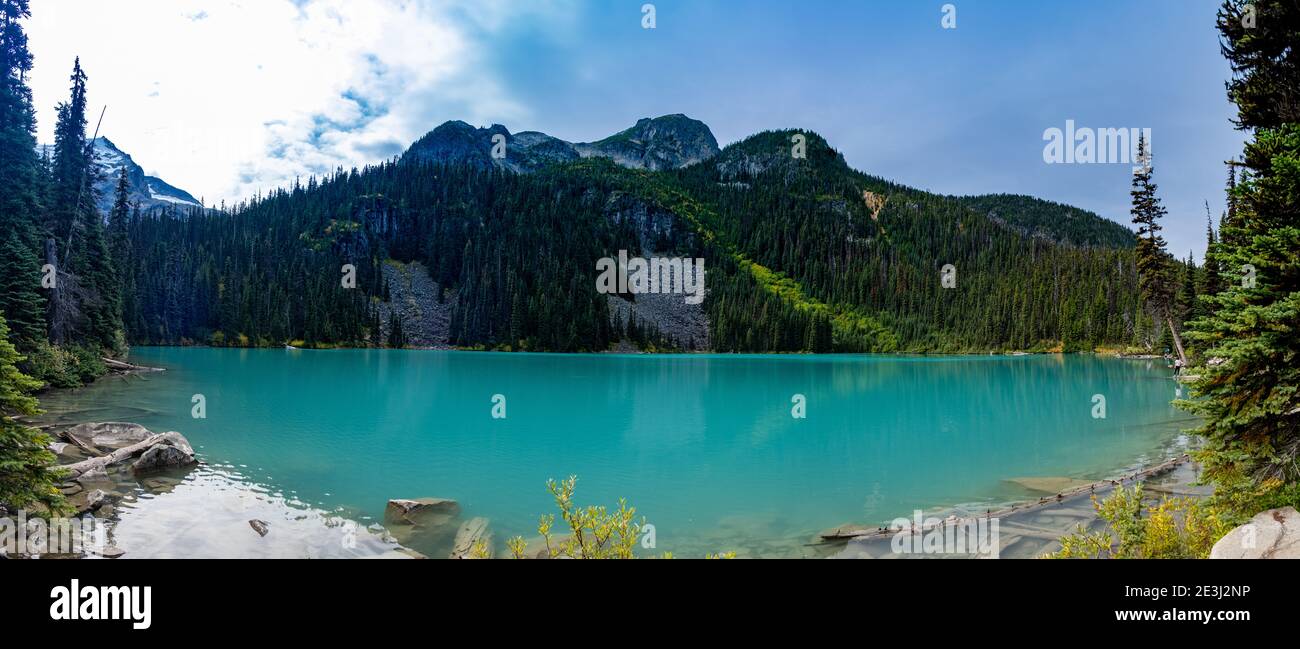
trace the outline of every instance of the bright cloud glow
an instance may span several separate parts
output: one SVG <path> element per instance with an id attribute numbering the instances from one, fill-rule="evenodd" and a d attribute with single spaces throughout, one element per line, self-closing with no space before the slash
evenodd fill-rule
<path id="1" fill-rule="evenodd" d="M 31 77 L 41 142 L 52 142 L 55 104 L 66 99 L 73 59 L 79 55 L 89 77 L 90 131 L 104 105 L 109 106 L 101 131 L 147 170 L 211 203 L 242 199 L 304 177 L 390 158 L 446 118 L 482 124 L 526 121 L 530 114 L 489 69 L 488 49 L 497 35 L 516 26 L 560 20 L 568 6 L 539 2 L 505 4 L 496 0 L 363 1 L 349 0 L 132 0 L 124 3 L 95 0 L 34 0 L 28 31 L 36 64 Z"/>

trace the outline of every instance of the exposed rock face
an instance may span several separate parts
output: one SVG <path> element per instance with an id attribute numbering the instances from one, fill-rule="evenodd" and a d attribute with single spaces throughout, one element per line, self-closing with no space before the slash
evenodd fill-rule
<path id="1" fill-rule="evenodd" d="M 653 294 L 647 293 L 636 295 L 635 303 L 617 295 L 609 295 L 607 302 L 613 320 L 626 324 L 634 318 L 639 327 L 651 325 L 660 333 L 674 341 L 684 351 L 701 351 L 710 349 L 710 341 L 707 315 L 702 304 L 687 304 L 681 294 Z"/>
<path id="2" fill-rule="evenodd" d="M 458 120 L 444 123 L 414 143 L 403 156 L 404 160 L 430 161 L 451 164 L 466 164 L 482 168 L 498 167 L 519 173 L 531 172 L 551 163 L 576 159 L 580 156 L 571 144 L 539 132 L 522 132 L 514 136 L 503 125 L 495 124 L 488 128 L 477 128 Z M 497 135 L 504 139 L 504 157 L 494 156 L 494 148 L 501 152 L 501 139 L 493 140 Z"/>
<path id="3" fill-rule="evenodd" d="M 684 293 L 636 294 L 634 301 L 627 296 L 611 295 L 607 299 L 611 320 L 627 325 L 634 317 L 639 326 L 650 325 L 676 342 L 683 350 L 704 350 L 710 348 L 708 317 L 702 302 L 695 304 L 686 303 Z M 689 257 L 695 240 L 694 232 L 676 214 L 619 191 L 609 193 L 602 210 L 607 218 L 615 223 L 631 225 L 637 234 L 640 250 L 630 250 L 629 255 L 647 257 Z M 670 241 L 681 241 L 680 250 L 663 250 Z M 697 280 L 697 285 L 708 286 L 701 280 Z"/>
<path id="4" fill-rule="evenodd" d="M 390 316 L 396 314 L 401 322 L 402 331 L 409 346 L 442 349 L 449 348 L 451 310 L 456 297 L 453 291 L 440 302 L 438 298 L 442 290 L 423 265 L 417 262 L 402 264 L 391 260 L 383 264 L 382 271 L 390 293 L 390 301 L 379 303 L 380 343 L 387 343 L 390 330 Z"/>
<path id="5" fill-rule="evenodd" d="M 116 145 L 105 137 L 98 137 L 93 141 L 92 154 L 92 163 L 97 172 L 94 185 L 97 208 L 106 219 L 114 204 L 119 174 L 122 170 L 126 171 L 128 183 L 128 200 L 133 204 L 138 204 L 144 212 L 165 207 L 193 208 L 203 206 L 192 195 L 155 177 L 146 175 L 142 167 L 134 161 L 130 155 L 118 149 Z M 53 156 L 53 147 L 49 145 L 38 146 L 38 154 Z"/>
<path id="6" fill-rule="evenodd" d="M 1300 514 L 1293 506 L 1260 512 L 1250 522 L 1234 529 L 1216 543 L 1210 554 L 1210 559 L 1300 559 Z"/>
<path id="7" fill-rule="evenodd" d="M 641 169 L 658 170 L 679 168 L 703 161 L 716 156 L 719 152 L 717 141 L 708 127 L 704 123 L 681 114 L 673 114 L 652 119 L 643 117 L 632 127 L 612 136 L 595 142 L 576 145 L 577 151 L 585 157 L 608 157 L 621 166 Z"/>
<path id="8" fill-rule="evenodd" d="M 413 144 L 403 156 L 403 160 L 427 161 L 454 164 L 467 164 L 485 169 L 495 167 L 521 173 L 531 172 L 551 164 L 587 157 L 606 157 L 625 167 L 657 170 L 678 168 L 711 158 L 719 152 L 716 140 L 706 124 L 678 114 L 639 120 L 636 125 L 610 137 L 591 143 L 571 143 L 540 132 L 528 131 L 512 134 L 503 125 L 495 124 L 487 128 L 476 128 L 462 121 L 450 121 L 442 124 Z M 504 156 L 494 155 L 494 146 L 504 141 Z"/>
<path id="9" fill-rule="evenodd" d="M 662 248 L 662 242 L 681 237 L 688 247 L 695 240 L 694 231 L 676 214 L 658 207 L 646 201 L 619 191 L 612 191 L 606 199 L 602 210 L 607 219 L 618 224 L 629 224 L 635 229 L 640 247 L 644 250 L 656 250 Z"/>

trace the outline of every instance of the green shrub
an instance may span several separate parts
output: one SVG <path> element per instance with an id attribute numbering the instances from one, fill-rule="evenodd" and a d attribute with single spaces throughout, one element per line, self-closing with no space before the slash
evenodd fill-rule
<path id="1" fill-rule="evenodd" d="M 640 523 L 635 521 L 635 508 L 628 507 L 625 499 L 619 499 L 618 510 L 611 512 L 604 506 L 577 507 L 573 502 L 577 476 L 571 476 L 563 481 L 548 480 L 547 486 L 555 500 L 561 519 L 569 530 L 569 535 L 558 541 L 553 535 L 555 514 L 541 516 L 538 529 L 550 558 L 597 559 L 635 559 L 635 549 L 645 522 L 644 517 Z M 522 537 L 513 537 L 506 542 L 513 558 L 524 558 L 526 543 Z M 474 547 L 475 558 L 487 558 L 489 554 L 484 544 Z M 706 555 L 708 559 L 735 559 L 734 552 Z M 664 553 L 663 558 L 672 559 L 671 553 Z"/>
<path id="2" fill-rule="evenodd" d="M 27 375 L 40 382 L 43 387 L 72 388 L 80 386 L 81 382 L 75 369 L 75 362 L 67 350 L 52 345 L 45 341 L 41 341 L 25 351 L 26 358 L 20 365 L 20 369 Z"/>
<path id="3" fill-rule="evenodd" d="M 0 505 L 15 508 L 43 508 L 51 513 L 61 513 L 67 511 L 66 501 L 56 486 L 57 477 L 52 468 L 56 458 L 47 448 L 49 437 L 25 425 L 18 418 L 39 414 L 38 401 L 29 395 L 42 384 L 22 373 L 16 365 L 24 360 L 8 340 L 9 330 L 4 319 L 0 316 Z"/>
<path id="4" fill-rule="evenodd" d="M 1076 532 L 1061 538 L 1062 549 L 1048 556 L 1052 558 L 1207 558 L 1214 544 L 1233 528 L 1233 518 L 1218 507 L 1208 502 L 1189 498 L 1166 498 L 1153 505 L 1143 504 L 1143 486 L 1139 484 L 1131 489 L 1120 486 L 1102 502 L 1093 495 L 1093 505 L 1099 517 L 1106 522 L 1106 528 L 1099 532 L 1087 532 L 1081 525 Z"/>

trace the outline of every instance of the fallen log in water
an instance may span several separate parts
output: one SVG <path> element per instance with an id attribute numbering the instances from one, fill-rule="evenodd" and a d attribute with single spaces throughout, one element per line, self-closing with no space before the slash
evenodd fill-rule
<path id="1" fill-rule="evenodd" d="M 155 372 L 164 371 L 164 368 L 156 368 L 136 365 L 108 358 L 101 359 L 110 370 L 122 372 Z"/>
<path id="2" fill-rule="evenodd" d="M 929 526 L 924 525 L 919 528 L 910 526 L 901 530 L 887 526 L 877 526 L 847 524 L 818 534 L 824 543 L 840 542 L 865 537 L 876 537 L 895 534 L 900 531 L 925 532 L 931 529 L 972 522 L 982 518 L 994 518 L 1058 504 L 1064 500 L 1087 492 L 1095 493 L 1098 488 L 1104 488 L 1138 482 L 1168 472 L 1191 460 L 1190 454 L 1183 454 L 1161 463 L 1115 479 L 1105 479 L 1077 485 L 1059 492 L 1053 497 L 1042 497 L 1036 502 L 1014 504 L 998 511 L 989 510 L 983 515 L 978 515 L 961 518 L 950 516 Z"/>
<path id="3" fill-rule="evenodd" d="M 170 460 L 171 465 L 193 464 L 193 452 L 187 440 L 180 433 L 169 432 L 154 435 L 144 440 L 116 450 L 109 454 L 58 467 L 58 469 L 66 472 L 63 479 L 75 479 L 91 471 L 98 469 L 106 469 L 112 465 L 127 461 L 138 455 L 142 455 L 155 446 L 162 445 L 173 447 L 172 451 L 181 456 L 182 460 Z"/>

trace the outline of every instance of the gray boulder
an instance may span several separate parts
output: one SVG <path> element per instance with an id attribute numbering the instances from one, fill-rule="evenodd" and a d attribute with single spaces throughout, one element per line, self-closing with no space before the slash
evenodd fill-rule
<path id="1" fill-rule="evenodd" d="M 1216 543 L 1210 554 L 1210 559 L 1300 559 L 1300 514 L 1293 506 L 1260 512 L 1250 522 L 1234 529 Z"/>
<path id="2" fill-rule="evenodd" d="M 251 528 L 261 536 L 264 538 L 269 531 L 269 523 L 257 519 L 253 519 L 248 521 Z"/>
<path id="3" fill-rule="evenodd" d="M 87 505 L 92 509 L 96 509 L 107 502 L 109 498 L 109 494 L 103 490 L 99 489 L 95 489 L 88 494 L 86 500 Z"/>
<path id="4" fill-rule="evenodd" d="M 132 472 L 138 475 L 144 473 L 188 466 L 196 462 L 193 449 L 186 438 L 178 432 L 162 433 L 161 440 L 143 452 L 131 466 Z"/>
<path id="5" fill-rule="evenodd" d="M 139 424 L 124 422 L 82 423 L 65 431 L 64 436 L 80 446 L 89 446 L 104 450 L 115 450 L 148 439 L 152 434 L 149 430 Z"/>

